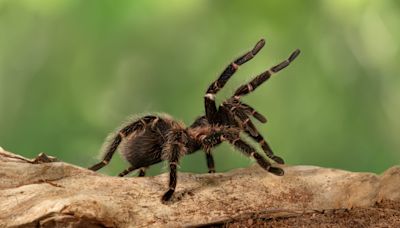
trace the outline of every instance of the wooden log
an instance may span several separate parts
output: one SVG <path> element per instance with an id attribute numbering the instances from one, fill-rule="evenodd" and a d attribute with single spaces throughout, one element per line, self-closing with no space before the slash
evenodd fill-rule
<path id="1" fill-rule="evenodd" d="M 264 216 L 271 218 L 288 217 L 306 212 L 324 210 L 371 206 L 382 200 L 400 201 L 400 167 L 392 167 L 381 175 L 370 173 L 358 173 L 335 169 L 312 166 L 282 166 L 286 174 L 281 177 L 275 176 L 263 170 L 256 165 L 248 168 L 234 170 L 226 173 L 204 174 L 179 173 L 177 190 L 171 203 L 162 205 L 160 198 L 167 188 L 168 174 L 151 177 L 129 177 L 123 178 L 103 175 L 86 169 L 62 162 L 43 154 L 34 159 L 30 159 L 5 151 L 0 146 L 0 227 L 69 227 L 180 227 L 219 223 L 252 214 L 262 212 Z"/>

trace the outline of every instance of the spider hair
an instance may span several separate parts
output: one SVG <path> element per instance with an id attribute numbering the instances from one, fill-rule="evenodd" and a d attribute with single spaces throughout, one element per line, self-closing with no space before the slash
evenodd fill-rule
<path id="1" fill-rule="evenodd" d="M 193 123 L 187 127 L 180 121 L 175 120 L 167 114 L 162 113 L 131 117 L 113 133 L 108 136 L 102 148 L 102 161 L 88 168 L 95 171 L 107 165 L 117 149 L 130 164 L 128 168 L 122 171 L 118 176 L 124 176 L 135 170 L 139 170 L 139 176 L 145 176 L 146 169 L 152 165 L 164 161 L 168 161 L 169 173 L 169 187 L 162 197 L 164 203 L 171 200 L 177 184 L 177 169 L 181 158 L 186 155 L 201 150 L 205 152 L 207 166 L 210 174 L 215 172 L 215 163 L 211 150 L 225 141 L 246 156 L 253 158 L 260 167 L 273 174 L 280 176 L 284 174 L 284 170 L 278 166 L 272 165 L 270 161 L 261 155 L 253 146 L 243 139 L 243 135 L 259 144 L 267 157 L 278 164 L 284 164 L 284 160 L 280 157 L 275 155 L 266 140 L 260 133 L 252 121 L 251 117 L 262 123 L 266 123 L 268 119 L 251 106 L 239 100 L 244 96 L 252 92 L 274 75 L 291 64 L 301 52 L 297 49 L 285 60 L 259 74 L 247 83 L 240 86 L 236 89 L 231 97 L 225 100 L 218 106 L 215 101 L 216 95 L 225 85 L 241 65 L 251 60 L 265 46 L 265 40 L 261 39 L 253 48 L 229 64 L 215 81 L 210 84 L 204 96 L 205 114 L 195 119 Z"/>

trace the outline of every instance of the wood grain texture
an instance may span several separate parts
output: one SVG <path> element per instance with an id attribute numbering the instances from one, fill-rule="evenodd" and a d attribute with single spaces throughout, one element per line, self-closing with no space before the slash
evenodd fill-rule
<path id="1" fill-rule="evenodd" d="M 112 177 L 96 173 L 80 167 L 58 161 L 54 158 L 43 155 L 31 160 L 3 150 L 0 146 L 0 227 L 36 227 L 40 225 L 44 227 L 147 227 L 177 227 L 194 226 L 222 221 L 261 211 L 274 217 L 287 216 L 305 211 L 372 206 L 377 202 L 383 200 L 400 201 L 400 167 L 392 167 L 381 175 L 370 173 L 358 173 L 341 170 L 311 166 L 281 166 L 286 172 L 281 178 L 264 171 L 256 165 L 249 168 L 235 170 L 226 173 L 202 174 L 178 173 L 179 182 L 172 202 L 167 205 L 161 203 L 160 198 L 168 186 L 168 173 L 153 177 Z"/>

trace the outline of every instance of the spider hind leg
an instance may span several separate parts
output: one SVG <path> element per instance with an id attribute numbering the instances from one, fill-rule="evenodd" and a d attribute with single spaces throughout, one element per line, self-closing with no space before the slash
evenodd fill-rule
<path id="1" fill-rule="evenodd" d="M 118 176 L 121 177 L 125 176 L 127 175 L 138 168 L 132 166 L 119 173 Z M 146 169 L 149 167 L 141 167 L 140 169 L 139 167 L 138 177 L 144 177 L 146 172 Z"/>
<path id="2" fill-rule="evenodd" d="M 143 129 L 143 124 L 146 124 L 147 120 L 148 122 L 152 121 L 153 117 L 151 116 L 146 116 L 130 124 L 129 124 L 120 130 L 116 135 L 112 141 L 107 147 L 104 155 L 102 161 L 88 168 L 89 169 L 95 171 L 99 170 L 100 169 L 108 164 L 112 158 L 115 152 L 124 138 L 129 135 L 141 129 Z"/>

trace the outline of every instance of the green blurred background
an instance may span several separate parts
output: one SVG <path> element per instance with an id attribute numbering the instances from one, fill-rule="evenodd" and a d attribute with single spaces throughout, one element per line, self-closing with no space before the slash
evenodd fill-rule
<path id="1" fill-rule="evenodd" d="M 130 1 L 22 0 L 0 0 L 0 147 L 31 157 L 42 151 L 67 162 L 86 167 L 95 163 L 104 138 L 132 114 L 151 112 L 166 112 L 188 124 L 204 112 L 203 97 L 205 90 L 229 62 L 252 47 L 263 36 L 268 44 L 255 59 L 242 67 L 218 96 L 218 102 L 229 96 L 235 88 L 260 72 L 284 59 L 297 47 L 303 52 L 295 62 L 244 100 L 266 115 L 270 121 L 265 125 L 257 125 L 277 153 L 290 164 L 317 165 L 359 171 L 380 172 L 400 162 L 400 51 L 400 1 L 347 0 L 301 1 L 238 1 L 186 0 L 160 1 L 150 0 Z M 234 168 L 247 166 L 252 162 L 228 145 L 221 145 L 214 151 L 217 171 L 226 171 Z M 180 171 L 207 172 L 204 154 L 200 152 L 183 158 Z M 128 166 L 118 154 L 103 172 L 113 176 Z M 166 171 L 161 164 L 151 168 L 151 175 Z"/>

